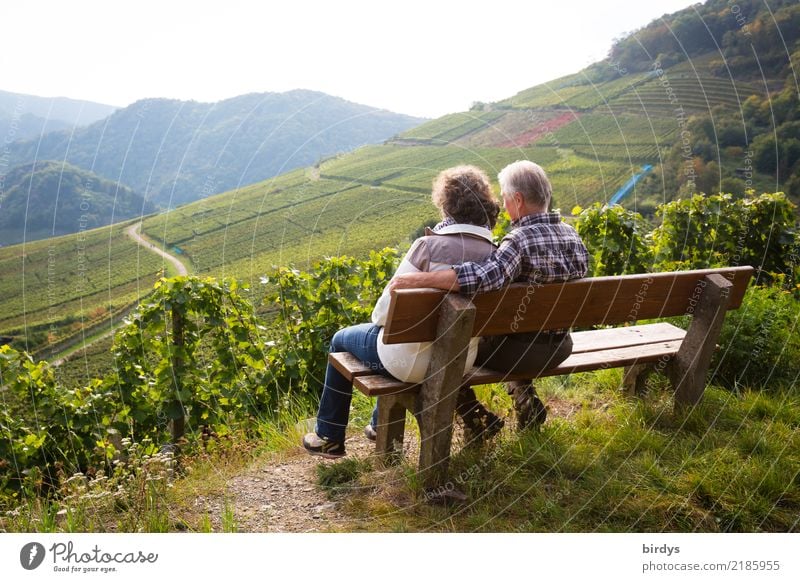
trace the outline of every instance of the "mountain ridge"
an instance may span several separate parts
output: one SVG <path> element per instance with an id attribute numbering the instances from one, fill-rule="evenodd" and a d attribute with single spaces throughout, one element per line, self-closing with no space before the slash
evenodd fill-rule
<path id="1" fill-rule="evenodd" d="M 296 90 L 283 93 L 251 93 L 212 103 L 158 98 L 143 99 L 113 113 L 108 117 L 71 133 L 51 132 L 34 141 L 18 142 L 10 145 L 10 165 L 29 162 L 37 156 L 49 159 L 64 159 L 69 163 L 128 185 L 162 208 L 170 208 L 213 194 L 269 178 L 281 172 L 311 164 L 323 157 L 350 150 L 368 143 L 380 142 L 423 120 L 358 104 L 310 90 Z"/>
<path id="2" fill-rule="evenodd" d="M 118 107 L 91 101 L 75 99 L 67 97 L 46 97 L 0 90 L 0 131 L 6 136 L 12 120 L 17 120 L 26 115 L 35 119 L 39 125 L 50 125 L 50 131 L 87 125 L 100 120 L 114 112 Z M 36 133 L 26 132 L 15 137 L 35 137 Z"/>

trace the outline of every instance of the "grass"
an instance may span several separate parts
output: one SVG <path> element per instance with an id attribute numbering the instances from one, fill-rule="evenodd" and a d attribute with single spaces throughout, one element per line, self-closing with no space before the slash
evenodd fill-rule
<path id="1" fill-rule="evenodd" d="M 317 464 L 316 469 L 318 484 L 332 496 L 344 492 L 351 491 L 361 475 L 372 469 L 372 463 L 368 460 L 353 458 L 348 458 L 334 464 Z"/>
<path id="2" fill-rule="evenodd" d="M 235 431 L 204 446 L 199 438 L 188 445 L 179 460 L 168 454 L 129 444 L 124 449 L 125 460 L 116 462 L 114 471 L 110 475 L 98 474 L 88 478 L 80 473 L 66 480 L 55 496 L 44 498 L 32 492 L 23 492 L 17 505 L 12 511 L 0 512 L 0 532 L 113 532 L 150 533 L 183 531 L 202 532 L 234 532 L 240 529 L 235 515 L 236 505 L 226 494 L 227 482 L 245 471 L 256 459 L 273 454 L 277 443 L 265 444 L 264 436 L 276 432 L 286 432 L 286 422 L 276 419 L 260 422 L 254 431 Z"/>
<path id="3" fill-rule="evenodd" d="M 336 501 L 344 520 L 336 519 L 337 531 L 408 532 L 796 532 L 800 527 L 800 395 L 795 388 L 773 387 L 770 392 L 747 391 L 735 394 L 710 385 L 699 407 L 675 414 L 665 379 L 654 376 L 644 397 L 630 400 L 619 393 L 619 369 L 541 380 L 536 386 L 551 413 L 541 431 L 514 432 L 510 421 L 502 434 L 483 448 L 462 448 L 456 436 L 447 485 L 468 494 L 467 505 L 446 507 L 428 505 L 413 455 L 386 469 L 372 459 L 354 456 L 334 463 L 319 463 L 316 484 Z M 210 442 L 210 446 L 193 445 L 177 466 L 169 456 L 128 452 L 129 461 L 114 476 L 72 477 L 55 500 L 28 497 L 31 501 L 0 517 L 0 531 L 77 532 L 240 531 L 235 502 L 226 491 L 230 480 L 295 448 L 307 425 L 296 421 L 314 414 L 308 406 L 294 401 L 275 419 L 259 422 L 256 430 L 235 432 Z M 500 414 L 510 413 L 511 401 L 500 385 L 478 387 L 479 398 Z M 368 421 L 374 401 L 356 394 L 350 424 L 356 431 Z M 412 442 L 416 424 L 408 422 Z"/>
<path id="4" fill-rule="evenodd" d="M 449 485 L 467 493 L 470 503 L 449 509 L 427 505 L 411 459 L 395 469 L 354 472 L 353 466 L 341 466 L 341 475 L 332 475 L 338 464 L 319 477 L 327 483 L 340 479 L 351 484 L 343 505 L 353 520 L 346 530 L 466 532 L 718 532 L 797 531 L 800 506 L 800 396 L 790 388 L 770 394 L 750 392 L 738 396 L 711 386 L 700 406 L 677 415 L 660 379 L 643 400 L 629 400 L 618 394 L 619 370 L 541 381 L 539 390 L 551 409 L 551 418 L 540 432 L 515 433 L 507 430 L 499 440 L 482 450 L 463 450 L 452 456 Z M 505 396 L 492 389 L 497 405 L 505 406 Z"/>
<path id="5" fill-rule="evenodd" d="M 227 497 L 224 502 L 221 521 L 222 523 L 222 531 L 225 533 L 234 533 L 238 531 L 238 527 L 233 507 Z"/>

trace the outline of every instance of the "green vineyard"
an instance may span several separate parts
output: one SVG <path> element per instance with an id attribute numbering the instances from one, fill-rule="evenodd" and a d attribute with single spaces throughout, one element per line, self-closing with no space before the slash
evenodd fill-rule
<path id="1" fill-rule="evenodd" d="M 412 233 L 437 216 L 429 199 L 432 182 L 440 170 L 460 164 L 474 164 L 487 171 L 497 191 L 496 174 L 507 164 L 520 159 L 534 160 L 545 168 L 554 186 L 553 204 L 567 215 L 573 207 L 607 202 L 646 163 L 661 172 L 680 138 L 681 126 L 692 113 L 737 109 L 748 96 L 766 94 L 754 80 L 733 82 L 713 53 L 660 70 L 656 66 L 634 72 L 609 64 L 529 88 L 501 102 L 477 105 L 470 111 L 446 115 L 413 128 L 381 145 L 370 145 L 320 161 L 311 168 L 301 169 L 146 218 L 141 230 L 149 239 L 184 262 L 192 273 L 237 276 L 255 285 L 263 274 L 280 264 L 307 267 L 323 257 L 345 254 L 363 257 L 375 249 L 407 244 Z M 31 336 L 34 348 L 81 333 L 86 325 L 118 317 L 148 291 L 165 261 L 123 236 L 121 226 L 89 232 L 80 256 L 74 236 L 0 250 L 0 336 L 16 338 Z M 686 117 L 676 117 L 677 106 L 683 106 Z M 765 183 L 765 177 L 755 177 L 753 183 Z"/>
<path id="2" fill-rule="evenodd" d="M 483 129 L 502 116 L 503 112 L 494 111 L 490 112 L 473 112 L 459 113 L 447 115 L 402 133 L 399 137 L 400 140 L 426 141 L 435 145 L 444 145 L 469 133 Z"/>
<path id="3" fill-rule="evenodd" d="M 567 125 L 555 132 L 555 138 L 559 143 L 570 146 L 575 145 L 610 144 L 640 144 L 671 145 L 673 136 L 679 128 L 674 119 L 657 118 L 651 119 L 644 116 L 624 113 L 616 115 L 610 114 L 593 113 L 583 115 L 577 120 Z"/>
<path id="4" fill-rule="evenodd" d="M 148 251 L 143 250 L 134 242 L 122 234 L 124 223 L 78 234 L 0 249 L 0 315 L 0 333 L 7 336 L 23 338 L 43 333 L 46 342 L 60 341 L 82 329 L 84 323 L 112 314 L 138 301 L 141 296 L 148 293 L 164 265 L 161 258 Z"/>
<path id="5" fill-rule="evenodd" d="M 764 94 L 755 85 L 717 77 L 701 76 L 687 72 L 676 73 L 670 70 L 662 75 L 609 102 L 608 106 L 613 113 L 629 112 L 642 114 L 648 116 L 670 116 L 674 118 L 680 107 L 687 113 L 698 112 L 710 112 L 712 108 L 719 107 L 736 111 L 749 96 Z"/>
<path id="6" fill-rule="evenodd" d="M 606 104 L 610 100 L 624 93 L 629 92 L 632 88 L 648 79 L 651 75 L 646 73 L 642 74 L 622 75 L 611 81 L 600 83 L 594 83 L 585 75 L 573 75 L 526 90 L 505 101 L 501 102 L 497 105 L 516 109 L 553 108 L 587 110 Z"/>

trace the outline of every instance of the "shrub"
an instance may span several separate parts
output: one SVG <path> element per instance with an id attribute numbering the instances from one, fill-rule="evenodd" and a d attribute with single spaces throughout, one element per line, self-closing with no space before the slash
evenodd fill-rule
<path id="1" fill-rule="evenodd" d="M 236 280 L 180 276 L 157 281 L 154 293 L 131 314 L 125 327 L 116 334 L 113 348 L 116 361 L 116 374 L 106 382 L 118 389 L 124 403 L 132 409 L 133 435 L 137 440 L 149 435 L 156 442 L 162 442 L 166 420 L 172 421 L 173 441 L 183 436 L 184 417 L 194 429 L 202 425 L 222 428 L 226 423 L 266 413 L 277 400 L 277 387 L 270 383 L 258 321 L 251 304 L 240 295 Z"/>
<path id="2" fill-rule="evenodd" d="M 573 215 L 578 214 L 575 226 L 590 254 L 590 272 L 591 276 L 617 275 L 628 273 L 641 273 L 647 271 L 652 263 L 652 255 L 646 239 L 649 226 L 639 213 L 626 209 L 620 205 L 611 206 L 595 203 L 585 210 L 577 206 L 573 209 Z"/>
<path id="3" fill-rule="evenodd" d="M 729 193 L 710 196 L 695 195 L 690 198 L 676 200 L 660 206 L 658 211 L 663 223 L 652 232 L 655 258 L 660 270 L 703 268 L 719 266 L 750 265 L 757 269 L 756 277 L 760 282 L 771 281 L 778 275 L 782 275 L 793 284 L 797 281 L 797 247 L 795 205 L 781 192 L 749 198 L 735 199 Z"/>
<path id="4" fill-rule="evenodd" d="M 711 367 L 715 374 L 715 380 L 733 388 L 743 387 L 764 388 L 796 382 L 800 369 L 800 334 L 797 329 L 800 324 L 800 302 L 790 293 L 778 287 L 765 287 L 751 286 L 746 293 L 741 308 L 727 313 L 720 339 L 720 348 Z"/>
<path id="5" fill-rule="evenodd" d="M 277 318 L 273 326 L 274 340 L 268 349 L 269 369 L 274 382 L 282 387 L 287 398 L 292 391 L 317 395 L 323 383 L 329 345 L 334 333 L 344 327 L 369 321 L 372 309 L 395 270 L 397 262 L 397 251 L 385 248 L 382 252 L 370 252 L 370 258 L 362 261 L 351 257 L 333 257 L 317 263 L 307 272 L 281 267 L 261 279 L 273 289 L 265 298 L 266 305 L 278 307 Z"/>
<path id="6" fill-rule="evenodd" d="M 45 362 L 34 362 L 30 355 L 15 350 L 4 345 L 0 349 L 0 392 L 3 398 L 0 411 L 0 498 L 26 488 L 32 493 L 51 491 L 62 475 L 106 462 L 114 449 L 108 444 L 118 432 L 118 426 L 125 426 L 126 410 L 118 402 L 117 395 L 100 381 L 96 380 L 86 387 L 70 390 L 57 386 L 51 367 Z"/>

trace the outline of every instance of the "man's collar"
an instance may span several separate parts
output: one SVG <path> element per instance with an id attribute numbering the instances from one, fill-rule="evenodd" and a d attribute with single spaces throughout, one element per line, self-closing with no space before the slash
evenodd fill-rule
<path id="1" fill-rule="evenodd" d="M 523 226 L 529 226 L 535 224 L 557 224 L 561 222 L 561 217 L 559 212 L 544 212 L 540 213 L 534 213 L 523 216 L 516 220 L 511 222 L 512 229 Z"/>

